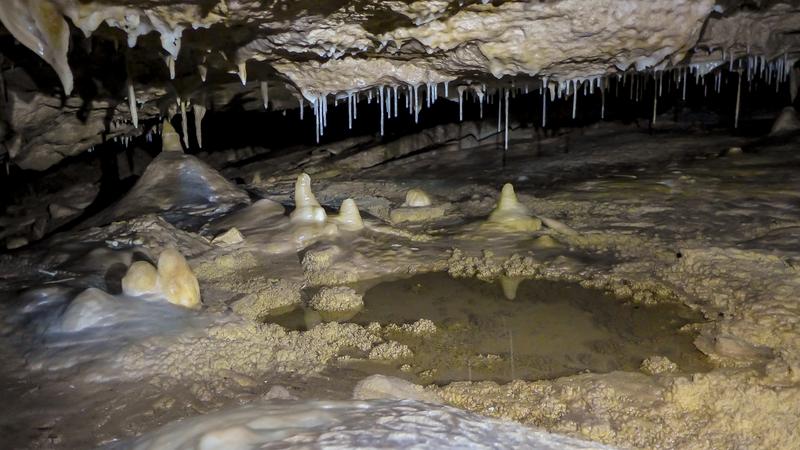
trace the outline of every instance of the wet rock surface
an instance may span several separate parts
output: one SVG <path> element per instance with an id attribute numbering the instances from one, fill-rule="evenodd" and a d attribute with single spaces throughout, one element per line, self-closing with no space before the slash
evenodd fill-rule
<path id="1" fill-rule="evenodd" d="M 761 139 L 710 132 L 666 131 L 652 135 L 630 126 L 604 124 L 570 132 L 570 153 L 563 153 L 563 136 L 544 140 L 534 154 L 535 141 L 517 136 L 511 143 L 504 164 L 497 144 L 485 142 L 467 150 L 435 148 L 406 159 L 389 159 L 354 176 L 346 172 L 313 178 L 312 219 L 322 211 L 326 222 L 348 197 L 358 205 L 385 206 L 385 216 L 363 212 L 363 228 L 324 234 L 278 249 L 271 244 L 297 238 L 298 224 L 289 214 L 296 206 L 294 190 L 300 170 L 245 186 L 263 197 L 247 206 L 221 212 L 215 206 L 186 210 L 179 188 L 204 183 L 205 193 L 223 176 L 171 180 L 172 203 L 166 212 L 152 212 L 150 197 L 128 197 L 129 210 L 143 214 L 92 228 L 71 228 L 0 257 L 3 324 L 4 398 L 12 399 L 0 418 L 14 447 L 90 447 L 140 435 L 176 419 L 259 401 L 280 385 L 301 402 L 349 400 L 358 381 L 381 371 L 422 382 L 436 378 L 430 367 L 414 361 L 422 354 L 413 339 L 428 345 L 449 332 L 447 325 L 420 316 L 383 323 L 337 318 L 340 322 L 308 316 L 308 303 L 320 289 L 364 289 L 416 274 L 439 272 L 496 283 L 497 301 L 512 302 L 499 293 L 516 291 L 516 302 L 524 300 L 525 279 L 576 283 L 605 292 L 632 307 L 685 305 L 697 315 L 681 326 L 705 367 L 697 368 L 665 352 L 648 351 L 623 369 L 503 382 L 458 380 L 428 387 L 423 391 L 462 409 L 615 446 L 645 448 L 796 448 L 800 398 L 797 293 L 800 289 L 796 232 L 798 227 L 796 138 Z M 124 294 L 123 276 L 136 260 L 154 264 L 169 247 L 180 250 L 197 279 L 203 300 L 199 311 Z M 451 204 L 445 217 L 421 223 L 393 224 L 387 212 L 402 205 L 410 188 L 424 189 L 434 201 Z M 527 218 L 542 218 L 538 230 L 484 227 L 509 181 Z M 235 226 L 246 239 L 221 246 L 211 240 Z M 242 180 L 254 180 L 264 162 L 237 167 Z M 285 328 L 275 317 L 285 309 L 303 326 Z M 336 168 L 336 160 L 319 160 L 318 165 Z M 743 148 L 742 154 L 725 155 L 731 146 Z M 301 171 L 314 173 L 315 163 L 306 163 Z M 304 161 L 308 153 L 299 150 L 293 157 Z M 86 289 L 100 291 L 87 301 Z M 244 190 L 233 187 L 237 200 Z"/>

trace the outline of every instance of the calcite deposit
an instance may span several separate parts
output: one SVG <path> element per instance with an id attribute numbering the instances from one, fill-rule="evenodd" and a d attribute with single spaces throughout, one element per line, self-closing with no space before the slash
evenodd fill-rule
<path id="1" fill-rule="evenodd" d="M 800 85 L 800 5 L 790 0 L 392 0 L 291 1 L 281 0 L 3 0 L 0 6 L 0 244 L 0 448 L 471 448 L 800 449 L 800 207 L 798 89 Z"/>

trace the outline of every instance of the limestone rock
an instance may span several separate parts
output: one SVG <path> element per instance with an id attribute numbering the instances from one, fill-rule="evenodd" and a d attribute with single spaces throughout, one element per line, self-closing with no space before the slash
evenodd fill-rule
<path id="1" fill-rule="evenodd" d="M 212 244 L 220 246 L 224 246 L 233 245 L 242 242 L 244 238 L 240 231 L 236 227 L 232 227 L 227 231 L 217 236 L 212 240 Z"/>
<path id="2" fill-rule="evenodd" d="M 356 309 L 363 307 L 363 297 L 353 289 L 345 286 L 337 286 L 335 287 L 324 287 L 316 294 L 312 298 L 309 305 L 314 309 L 318 311 L 344 311 Z"/>
<path id="3" fill-rule="evenodd" d="M 431 403 L 442 403 L 440 397 L 433 392 L 427 391 L 421 386 L 399 378 L 382 375 L 373 375 L 359 381 L 354 389 L 353 398 L 359 400 L 391 399 L 404 400 L 414 400 Z"/>
<path id="4" fill-rule="evenodd" d="M 78 332 L 102 324 L 104 320 L 110 317 L 108 305 L 115 301 L 114 297 L 96 288 L 89 288 L 82 292 L 72 301 L 62 317 L 61 326 L 62 331 L 69 332 Z"/>
<path id="5" fill-rule="evenodd" d="M 301 291 L 302 286 L 298 283 L 282 279 L 265 279 L 258 276 L 246 287 L 252 292 L 233 303 L 232 308 L 235 313 L 258 322 L 263 322 L 270 316 L 277 315 L 291 311 L 302 303 Z"/>
<path id="6" fill-rule="evenodd" d="M 647 374 L 654 375 L 669 373 L 673 373 L 678 371 L 678 366 L 666 357 L 662 356 L 652 356 L 644 360 L 641 365 L 641 371 Z"/>

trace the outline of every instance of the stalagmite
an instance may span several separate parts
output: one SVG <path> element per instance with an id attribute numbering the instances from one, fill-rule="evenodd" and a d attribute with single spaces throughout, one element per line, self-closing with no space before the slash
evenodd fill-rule
<path id="1" fill-rule="evenodd" d="M 165 118 L 162 124 L 162 151 L 172 151 L 183 152 L 183 148 L 180 142 L 180 138 L 175 130 L 169 121 Z"/>
<path id="2" fill-rule="evenodd" d="M 291 222 L 302 223 L 324 223 L 327 217 L 325 212 L 316 199 L 311 189 L 311 177 L 307 174 L 301 173 L 296 180 L 295 189 L 295 207 L 290 216 Z"/>
<path id="3" fill-rule="evenodd" d="M 429 196 L 426 192 L 421 189 L 417 188 L 413 188 L 407 191 L 404 203 L 400 206 L 405 207 L 426 207 L 431 205 L 431 200 Z"/>
<path id="4" fill-rule="evenodd" d="M 184 148 L 189 148 L 188 133 L 188 123 L 186 111 L 186 102 L 179 100 L 180 108 L 181 119 L 182 137 Z"/>
<path id="5" fill-rule="evenodd" d="M 169 302 L 176 305 L 193 309 L 199 308 L 201 304 L 200 291 L 197 279 L 183 256 L 177 250 L 169 248 L 163 251 L 159 257 L 157 267 L 145 261 L 134 262 L 129 268 L 126 274 L 122 279 L 122 287 L 123 293 L 130 296 L 157 295 L 161 296 Z"/>
<path id="6" fill-rule="evenodd" d="M 128 269 L 126 275 L 122 278 L 121 283 L 122 290 L 124 294 L 132 296 L 137 296 L 156 293 L 157 289 L 158 273 L 155 267 L 151 264 L 145 261 L 135 261 Z"/>
<path id="7" fill-rule="evenodd" d="M 538 231 L 541 227 L 541 221 L 531 215 L 527 207 L 519 202 L 511 184 L 507 183 L 503 187 L 501 195 L 495 208 L 491 213 L 487 221 L 484 225 L 491 227 L 498 227 L 506 230 L 523 232 Z"/>
<path id="8" fill-rule="evenodd" d="M 166 249 L 160 255 L 157 263 L 158 277 L 157 283 L 159 291 L 166 299 L 170 303 L 188 308 L 195 309 L 199 308 L 201 304 L 200 291 L 198 281 L 188 264 L 185 258 L 176 249 Z"/>
<path id="9" fill-rule="evenodd" d="M 246 64 L 247 63 L 243 62 L 237 65 L 237 72 L 238 76 L 240 79 L 243 86 L 245 86 L 247 82 L 247 75 Z"/>
<path id="10" fill-rule="evenodd" d="M 128 85 L 128 93 L 129 107 L 132 121 L 134 128 L 138 128 L 138 115 L 137 106 L 134 87 L 132 81 L 129 80 Z"/>
<path id="11" fill-rule="evenodd" d="M 262 98 L 263 106 L 265 110 L 268 110 L 269 97 L 268 90 L 268 82 L 266 81 L 261 81 L 260 84 L 260 90 Z"/>
<path id="12" fill-rule="evenodd" d="M 363 229 L 364 225 L 360 213 L 354 200 L 349 198 L 342 202 L 338 215 L 332 219 L 339 227 L 340 229 L 348 231 L 357 231 Z"/>
<path id="13" fill-rule="evenodd" d="M 202 121 L 204 116 L 206 112 L 206 106 L 195 103 L 193 106 L 194 123 L 197 143 L 199 148 L 203 148 L 202 141 Z"/>

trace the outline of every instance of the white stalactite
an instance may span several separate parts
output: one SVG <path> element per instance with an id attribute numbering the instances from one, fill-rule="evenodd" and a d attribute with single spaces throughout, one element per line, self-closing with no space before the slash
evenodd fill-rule
<path id="1" fill-rule="evenodd" d="M 463 121 L 463 95 L 466 88 L 463 86 L 458 86 L 457 91 L 458 89 L 458 93 L 459 115 L 459 121 Z"/>
<path id="2" fill-rule="evenodd" d="M 198 104 L 194 104 L 193 107 L 194 123 L 196 135 L 196 139 L 198 144 L 198 147 L 202 149 L 202 121 L 206 112 L 206 106 Z"/>
<path id="3" fill-rule="evenodd" d="M 497 131 L 499 134 L 502 130 L 502 96 L 500 91 L 498 88 L 498 93 L 497 97 L 498 101 L 497 124 Z"/>
<path id="4" fill-rule="evenodd" d="M 734 129 L 738 128 L 739 117 L 741 97 L 741 85 L 742 73 L 741 69 L 738 70 L 737 83 L 737 92 L 736 103 Z"/>
<path id="5" fill-rule="evenodd" d="M 188 132 L 188 127 L 186 111 L 186 102 L 179 100 L 181 117 L 182 133 L 182 139 L 184 146 L 184 148 L 189 149 Z"/>
<path id="6" fill-rule="evenodd" d="M 237 74 L 240 79 L 243 86 L 246 85 L 247 81 L 247 75 L 246 64 L 247 63 L 243 62 L 237 65 Z"/>
<path id="7" fill-rule="evenodd" d="M 505 122 L 504 145 L 504 151 L 508 149 L 509 131 L 509 91 L 505 90 Z"/>
<path id="8" fill-rule="evenodd" d="M 128 94 L 129 106 L 132 122 L 135 128 L 138 128 L 138 117 L 137 104 L 135 95 L 135 91 L 132 80 L 129 80 L 128 85 Z"/>
<path id="9" fill-rule="evenodd" d="M 268 82 L 266 81 L 261 81 L 260 84 L 260 89 L 264 110 L 268 110 L 269 97 L 268 88 Z"/>
<path id="10" fill-rule="evenodd" d="M 383 112 L 384 98 L 384 91 L 382 85 L 379 90 L 379 95 L 378 110 L 380 118 L 380 135 L 383 136 L 384 134 L 384 116 Z"/>
<path id="11" fill-rule="evenodd" d="M 167 66 L 169 71 L 170 78 L 172 81 L 175 77 L 175 59 L 172 55 L 168 55 L 166 59 Z"/>
<path id="12" fill-rule="evenodd" d="M 542 128 L 546 127 L 546 117 L 547 107 L 546 109 L 547 103 L 547 99 L 548 89 L 542 89 Z M 546 78 L 543 82 L 543 86 L 547 84 L 547 79 Z"/>
<path id="13" fill-rule="evenodd" d="M 572 117 L 573 121 L 576 117 L 577 105 L 578 89 L 579 85 L 577 85 L 575 80 L 572 81 L 573 87 L 573 102 Z"/>
<path id="14" fill-rule="evenodd" d="M 352 93 L 348 93 L 347 99 L 348 111 L 348 129 L 352 129 L 353 109 L 353 95 Z"/>
<path id="15" fill-rule="evenodd" d="M 652 119 L 652 123 L 653 127 L 656 123 L 657 113 L 657 106 L 658 94 L 656 89 L 654 88 L 653 104 Z"/>

